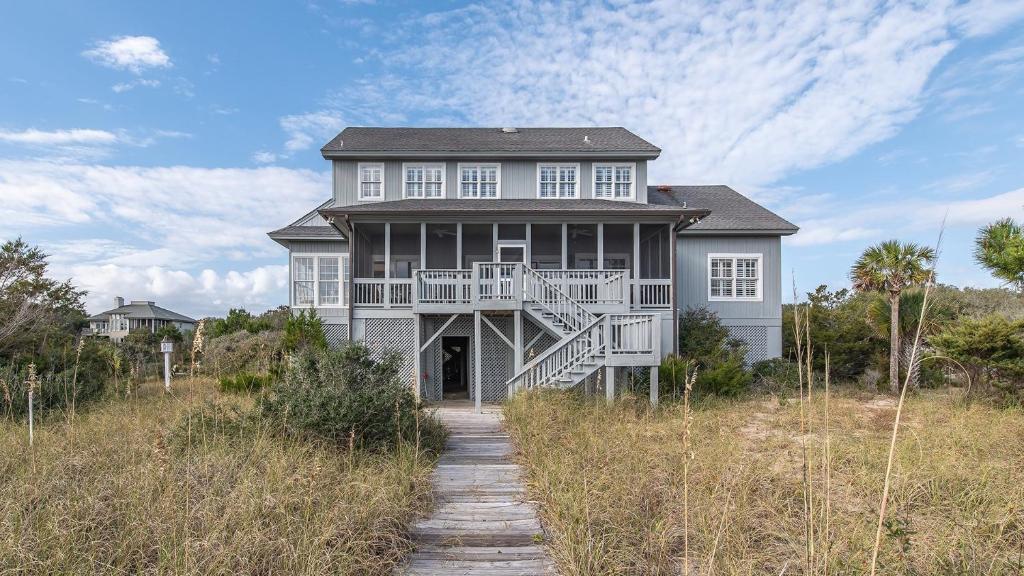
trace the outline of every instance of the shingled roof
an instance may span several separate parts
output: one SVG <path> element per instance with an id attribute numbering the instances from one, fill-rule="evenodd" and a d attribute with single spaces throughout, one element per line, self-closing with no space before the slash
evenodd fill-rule
<path id="1" fill-rule="evenodd" d="M 586 156 L 655 158 L 662 152 L 659 148 L 622 127 L 520 128 L 405 128 L 347 127 L 320 150 L 324 157 L 414 155 L 474 156 L 478 157 L 499 155 L 525 156 L 582 155 Z"/>
<path id="2" fill-rule="evenodd" d="M 107 320 L 111 314 L 123 314 L 133 319 L 153 319 L 195 323 L 196 320 L 158 306 L 153 301 L 131 301 L 130 303 L 101 313 L 90 317 L 88 320 Z"/>
<path id="3" fill-rule="evenodd" d="M 798 227 L 725 185 L 702 185 L 698 186 L 648 186 L 648 201 L 652 204 L 667 206 L 683 206 L 710 210 L 710 214 L 697 223 L 687 228 L 686 232 L 726 232 L 730 231 L 745 232 L 760 232 L 784 235 L 789 235 L 799 231 Z"/>
<path id="4" fill-rule="evenodd" d="M 544 213 L 577 214 L 590 212 L 612 214 L 646 214 L 675 216 L 698 211 L 678 204 L 659 205 L 599 199 L 579 199 L 575 200 L 518 198 L 512 199 L 465 199 L 453 200 L 438 198 L 436 199 L 409 199 L 375 202 L 321 209 L 320 213 L 326 217 L 340 215 L 410 213 L 422 214 L 490 212 L 537 214 Z"/>

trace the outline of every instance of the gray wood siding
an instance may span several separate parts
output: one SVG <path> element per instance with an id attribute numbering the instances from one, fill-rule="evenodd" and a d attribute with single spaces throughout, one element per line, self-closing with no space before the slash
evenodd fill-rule
<path id="1" fill-rule="evenodd" d="M 537 198 L 537 159 L 501 159 L 500 194 L 502 198 Z M 358 204 L 358 160 L 334 160 L 332 174 L 335 198 L 339 206 Z M 403 180 L 402 167 L 403 162 L 421 162 L 417 160 L 387 160 L 378 162 L 384 164 L 384 200 L 401 200 Z M 494 163 L 494 160 L 459 159 L 443 161 L 446 167 L 445 180 L 445 194 L 448 199 L 458 200 L 459 182 L 458 164 L 463 163 Z M 593 161 L 565 159 L 551 162 L 571 162 L 580 164 L 579 178 L 580 198 L 591 198 L 593 185 Z M 634 177 L 638 202 L 647 202 L 647 161 L 638 160 Z M 635 162 L 632 160 L 624 159 L 617 162 Z M 438 163 L 427 159 L 426 163 Z"/>
<path id="2" fill-rule="evenodd" d="M 290 241 L 289 246 L 288 271 L 288 303 L 293 302 L 292 287 L 292 256 L 308 254 L 343 254 L 348 253 L 348 243 L 344 241 L 324 241 Z M 314 309 L 319 317 L 327 324 L 345 324 L 348 320 L 348 307 L 315 307 Z M 309 308 L 292 308 L 292 312 L 296 314 L 301 311 Z"/>
<path id="3" fill-rule="evenodd" d="M 749 325 L 777 325 L 781 318 L 781 239 L 776 236 L 693 236 L 681 235 L 677 242 L 677 301 L 681 310 L 690 307 L 706 307 L 717 313 L 724 323 L 737 325 L 736 320 L 749 321 Z M 708 300 L 708 253 L 762 253 L 762 302 L 725 302 Z"/>

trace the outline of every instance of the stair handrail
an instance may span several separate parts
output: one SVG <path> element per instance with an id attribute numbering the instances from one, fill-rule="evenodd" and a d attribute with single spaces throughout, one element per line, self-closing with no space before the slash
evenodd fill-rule
<path id="1" fill-rule="evenodd" d="M 521 370 L 508 380 L 507 385 L 510 396 L 519 386 L 517 382 L 530 373 L 535 372 L 535 368 L 553 357 L 558 356 L 562 360 L 549 369 L 546 376 L 534 378 L 535 382 L 525 387 L 530 389 L 544 381 L 555 379 L 579 364 L 581 360 L 588 356 L 603 354 L 602 350 L 608 343 L 608 335 L 606 331 L 605 316 L 596 317 L 581 329 L 565 338 L 525 364 Z M 586 343 L 586 347 L 581 347 L 582 343 Z"/>
<path id="2" fill-rule="evenodd" d="M 579 302 L 563 291 L 556 285 L 538 273 L 532 268 L 523 264 L 522 268 L 523 272 L 523 299 L 536 302 L 550 313 L 561 318 L 571 332 L 575 333 L 598 318 Z M 559 297 L 555 299 L 545 298 L 538 298 L 532 289 L 535 284 Z M 552 300 L 558 303 L 552 306 Z"/>

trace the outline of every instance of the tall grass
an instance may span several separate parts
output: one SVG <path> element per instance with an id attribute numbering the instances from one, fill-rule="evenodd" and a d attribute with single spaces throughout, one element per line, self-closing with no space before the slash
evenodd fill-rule
<path id="1" fill-rule="evenodd" d="M 884 475 L 896 406 L 889 398 L 839 392 L 829 383 L 828 394 L 805 404 L 803 416 L 797 399 L 757 398 L 697 402 L 687 426 L 684 405 L 667 405 L 652 413 L 643 399 L 625 399 L 612 406 L 560 392 L 519 394 L 506 405 L 506 417 L 533 498 L 537 499 L 551 535 L 551 552 L 563 574 L 680 574 L 686 545 L 691 574 L 791 574 L 804 572 L 808 528 L 803 493 L 815 494 L 815 573 L 858 574 L 869 572 L 878 515 L 879 482 Z M 879 574 L 1018 574 L 1023 568 L 1021 551 L 1024 539 L 1024 410 L 955 403 L 947 393 L 924 392 L 906 399 L 901 433 L 895 445 L 889 502 L 890 516 L 884 526 L 878 560 Z M 806 438 L 816 471 L 805 489 L 800 421 L 806 419 L 817 423 Z M 688 433 L 692 457 L 688 462 L 682 434 Z"/>
<path id="2" fill-rule="evenodd" d="M 430 458 L 421 458 L 413 446 L 403 446 L 390 455 L 374 455 L 281 438 L 258 424 L 240 427 L 220 416 L 252 400 L 242 398 L 220 399 L 213 381 L 197 380 L 192 385 L 196 401 L 164 394 L 158 381 L 144 384 L 131 404 L 117 399 L 78 414 L 74 427 L 76 445 L 67 442 L 71 430 L 65 418 L 53 418 L 37 426 L 33 459 L 29 456 L 23 423 L 0 422 L 0 573 L 77 574 L 173 573 L 178 574 L 244 573 L 287 574 L 387 574 L 411 546 L 404 529 L 411 518 L 428 506 Z M 191 421 L 191 436 L 178 432 Z"/>

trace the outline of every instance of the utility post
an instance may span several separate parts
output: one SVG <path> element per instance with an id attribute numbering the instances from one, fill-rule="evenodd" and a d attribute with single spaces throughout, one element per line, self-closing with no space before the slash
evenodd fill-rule
<path id="1" fill-rule="evenodd" d="M 164 356 L 164 382 L 165 392 L 170 393 L 171 371 L 171 354 L 173 351 L 173 341 L 166 335 L 161 342 L 161 351 Z"/>

